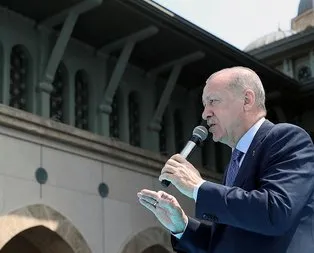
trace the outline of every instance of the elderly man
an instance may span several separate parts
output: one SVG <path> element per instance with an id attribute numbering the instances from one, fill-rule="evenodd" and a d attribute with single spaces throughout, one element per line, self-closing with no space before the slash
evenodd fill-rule
<path id="1" fill-rule="evenodd" d="M 204 108 L 202 118 L 206 120 L 214 141 L 223 143 L 232 148 L 232 156 L 224 177 L 223 184 L 218 184 L 203 180 L 198 172 L 191 163 L 178 154 L 171 157 L 163 167 L 159 180 L 169 180 L 181 193 L 190 198 L 194 198 L 196 203 L 196 219 L 187 216 L 174 197 L 162 191 L 156 192 L 145 189 L 138 193 L 140 203 L 151 211 L 165 227 L 171 231 L 174 250 L 180 252 L 242 253 L 314 253 L 314 148 L 310 136 L 302 129 L 296 126 L 284 123 L 276 125 L 265 119 L 266 114 L 265 103 L 265 93 L 260 79 L 254 71 L 243 67 L 234 67 L 219 71 L 210 76 L 205 85 L 202 96 Z M 210 220 L 214 223 L 209 225 L 201 220 Z"/>

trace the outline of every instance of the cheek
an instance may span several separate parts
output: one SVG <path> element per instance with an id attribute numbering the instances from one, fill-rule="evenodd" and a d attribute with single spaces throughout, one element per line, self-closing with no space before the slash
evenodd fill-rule
<path id="1" fill-rule="evenodd" d="M 228 131 L 232 124 L 232 114 L 228 113 L 225 113 L 221 115 L 219 121 L 219 126 L 221 130 L 221 131 L 225 132 L 229 132 Z"/>

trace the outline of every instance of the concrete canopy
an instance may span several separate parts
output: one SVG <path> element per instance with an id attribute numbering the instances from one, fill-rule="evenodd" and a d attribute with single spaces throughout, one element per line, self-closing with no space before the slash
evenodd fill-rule
<path id="1" fill-rule="evenodd" d="M 44 1 L 34 0 L 1 0 L 0 4 L 33 20 L 39 25 L 49 26 L 57 31 L 61 30 L 66 17 L 74 8 L 79 9 L 84 7 L 86 11 L 79 15 L 71 36 L 94 48 L 96 52 L 101 52 L 109 45 L 121 42 L 121 38 L 130 39 L 134 35 L 150 29 L 155 29 L 156 34 L 137 42 L 130 58 L 129 63 L 139 67 L 148 73 L 178 59 L 199 53 L 204 56 L 184 66 L 177 83 L 187 89 L 201 88 L 210 74 L 222 68 L 239 65 L 250 67 L 259 74 L 264 84 L 266 93 L 279 93 L 284 96 L 296 90 L 299 83 L 227 43 L 150 0 L 134 0 L 130 1 L 118 0 L 48 0 Z M 119 56 L 121 47 L 113 48 L 108 53 L 112 56 Z M 88 9 L 88 5 L 97 2 L 97 7 Z M 170 71 L 163 71 L 160 75 L 168 75 Z M 103 53 L 108 54 L 105 50 Z"/>

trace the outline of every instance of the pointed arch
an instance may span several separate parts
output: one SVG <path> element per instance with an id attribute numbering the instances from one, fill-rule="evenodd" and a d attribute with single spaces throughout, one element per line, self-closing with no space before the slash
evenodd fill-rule
<path id="1" fill-rule="evenodd" d="M 158 245 L 158 246 L 163 248 L 165 251 L 170 252 L 168 253 L 173 252 L 172 249 L 170 238 L 170 234 L 164 229 L 160 227 L 151 227 L 131 237 L 122 248 L 121 253 L 132 253 L 136 252 L 143 253 L 143 252 L 151 247 Z"/>
<path id="2" fill-rule="evenodd" d="M 7 244 L 12 238 L 26 230 L 37 227 L 43 227 L 49 230 L 55 232 L 59 236 L 72 248 L 74 252 L 91 253 L 91 251 L 86 241 L 81 234 L 67 218 L 52 208 L 46 205 L 40 204 L 35 204 L 18 209 L 0 217 L 0 248 Z"/>
<path id="3" fill-rule="evenodd" d="M 32 82 L 32 77 L 31 73 L 32 73 L 33 62 L 30 54 L 28 50 L 23 45 L 19 44 L 12 47 L 10 57 L 10 92 L 9 105 L 15 108 L 27 111 L 30 101 L 29 95 L 30 89 Z"/>
<path id="4" fill-rule="evenodd" d="M 21 232 L 15 236 L 6 244 L 1 249 L 1 253 L 21 252 L 44 253 L 54 252 L 63 253 L 75 253 L 73 249 L 69 245 L 69 244 L 62 239 L 58 234 L 43 226 L 37 226 L 25 230 Z"/>

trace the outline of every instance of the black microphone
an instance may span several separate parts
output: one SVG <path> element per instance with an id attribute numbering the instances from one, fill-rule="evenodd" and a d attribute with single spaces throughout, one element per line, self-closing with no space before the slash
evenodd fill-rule
<path id="1" fill-rule="evenodd" d="M 192 136 L 183 149 L 180 153 L 184 158 L 187 158 L 195 148 L 197 146 L 200 144 L 207 138 L 208 134 L 208 130 L 203 126 L 196 126 L 193 131 Z M 164 187 L 168 187 L 170 185 L 170 181 L 166 180 L 162 180 L 161 183 Z"/>

